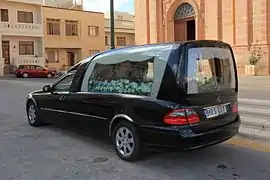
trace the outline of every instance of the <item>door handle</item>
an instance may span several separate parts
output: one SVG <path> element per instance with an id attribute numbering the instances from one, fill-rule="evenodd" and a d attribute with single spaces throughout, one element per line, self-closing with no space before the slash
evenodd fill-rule
<path id="1" fill-rule="evenodd" d="M 65 96 L 63 96 L 63 95 L 59 97 L 60 102 L 61 101 L 66 99 Z"/>

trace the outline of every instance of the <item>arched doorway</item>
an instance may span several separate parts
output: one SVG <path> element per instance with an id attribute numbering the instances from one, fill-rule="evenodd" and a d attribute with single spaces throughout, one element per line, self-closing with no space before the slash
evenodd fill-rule
<path id="1" fill-rule="evenodd" d="M 188 3 L 183 3 L 177 8 L 174 17 L 174 39 L 175 41 L 194 40 L 196 39 L 196 30 L 195 13 L 194 9 L 192 5 Z"/>

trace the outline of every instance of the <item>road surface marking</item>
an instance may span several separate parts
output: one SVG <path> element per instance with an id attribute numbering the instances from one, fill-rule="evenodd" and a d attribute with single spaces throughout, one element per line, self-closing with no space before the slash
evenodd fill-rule
<path id="1" fill-rule="evenodd" d="M 247 148 L 254 150 L 262 151 L 265 152 L 270 153 L 270 141 L 269 143 L 265 143 L 265 145 L 262 141 L 258 142 L 254 141 L 255 140 L 250 140 L 243 138 L 236 137 L 231 139 L 226 142 L 228 144 L 234 145 Z"/>

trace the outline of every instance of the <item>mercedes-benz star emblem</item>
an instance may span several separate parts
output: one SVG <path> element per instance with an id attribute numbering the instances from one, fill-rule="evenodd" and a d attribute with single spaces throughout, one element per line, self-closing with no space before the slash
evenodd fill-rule
<path id="1" fill-rule="evenodd" d="M 222 101 L 220 96 L 216 96 L 218 97 L 216 99 L 219 104 L 221 101 Z"/>

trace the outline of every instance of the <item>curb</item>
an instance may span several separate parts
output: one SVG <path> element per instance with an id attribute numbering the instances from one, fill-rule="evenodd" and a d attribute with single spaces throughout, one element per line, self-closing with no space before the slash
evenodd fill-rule
<path id="1" fill-rule="evenodd" d="M 243 104 L 253 105 L 257 105 L 260 104 L 262 106 L 270 106 L 270 100 L 265 100 L 251 99 L 242 98 L 238 98 L 238 101 L 240 105 Z"/>
<path id="2" fill-rule="evenodd" d="M 251 128 L 241 127 L 241 125 L 239 131 L 238 135 L 249 138 L 255 140 L 263 140 L 270 141 L 270 131 L 268 131 L 264 129 L 260 130 Z"/>

